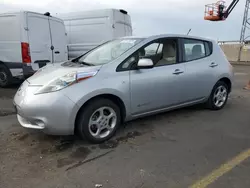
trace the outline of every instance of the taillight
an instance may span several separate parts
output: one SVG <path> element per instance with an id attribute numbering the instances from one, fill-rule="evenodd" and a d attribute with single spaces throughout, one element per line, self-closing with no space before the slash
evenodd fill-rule
<path id="1" fill-rule="evenodd" d="M 23 64 L 24 63 L 31 63 L 31 59 L 30 54 L 29 44 L 27 43 L 21 43 L 22 57 Z"/>

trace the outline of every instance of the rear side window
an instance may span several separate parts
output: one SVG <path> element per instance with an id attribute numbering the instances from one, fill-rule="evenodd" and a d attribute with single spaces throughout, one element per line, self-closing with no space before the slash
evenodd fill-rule
<path id="1" fill-rule="evenodd" d="M 212 43 L 207 41 L 198 40 L 190 39 L 183 39 L 183 47 L 184 53 L 183 51 L 184 61 L 190 61 L 200 59 L 208 56 L 211 55 L 212 51 Z"/>

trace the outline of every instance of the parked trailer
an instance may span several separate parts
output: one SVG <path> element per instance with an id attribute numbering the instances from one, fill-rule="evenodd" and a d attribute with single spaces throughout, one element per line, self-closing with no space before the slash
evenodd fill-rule
<path id="1" fill-rule="evenodd" d="M 21 11 L 22 12 L 0 14 L 0 24 L 2 29 L 0 31 L 0 87 L 4 87 L 12 83 L 15 78 L 23 78 L 32 74 L 41 67 L 45 65 L 49 62 L 53 63 L 65 61 L 68 57 L 67 50 L 67 41 L 65 27 L 62 20 L 54 17 L 51 17 L 49 13 L 45 14 L 45 15 L 33 12 Z"/>
<path id="2" fill-rule="evenodd" d="M 105 9 L 101 10 L 95 10 L 80 12 L 78 12 L 56 15 L 64 21 L 66 27 L 68 42 L 68 47 L 69 59 L 71 59 L 79 56 L 100 44 L 107 41 L 111 40 L 115 38 L 126 36 L 132 36 L 132 29 L 131 18 L 125 10 L 109 9 Z"/>

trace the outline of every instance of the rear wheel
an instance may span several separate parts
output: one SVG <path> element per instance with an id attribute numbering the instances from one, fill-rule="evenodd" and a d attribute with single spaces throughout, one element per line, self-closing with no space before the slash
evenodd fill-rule
<path id="1" fill-rule="evenodd" d="M 12 82 L 12 76 L 10 72 L 6 66 L 1 64 L 0 65 L 0 87 L 5 87 L 9 86 Z"/>
<path id="2" fill-rule="evenodd" d="M 108 99 L 101 98 L 90 102 L 80 113 L 77 121 L 76 124 L 77 131 L 79 135 L 83 138 L 85 138 L 89 141 L 93 143 L 100 143 L 110 139 L 115 133 L 120 124 L 121 120 L 120 110 L 119 108 L 115 103 Z"/>
<path id="3" fill-rule="evenodd" d="M 207 107 L 212 110 L 219 110 L 223 108 L 226 105 L 228 98 L 229 91 L 228 86 L 225 82 L 221 81 L 217 82 L 213 89 L 207 102 Z"/>

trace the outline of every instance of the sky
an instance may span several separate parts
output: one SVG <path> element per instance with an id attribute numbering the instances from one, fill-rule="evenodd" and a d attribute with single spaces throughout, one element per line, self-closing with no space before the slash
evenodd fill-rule
<path id="1" fill-rule="evenodd" d="M 58 13 L 74 12 L 95 9 L 111 8 L 124 9 L 128 12 L 131 17 L 133 28 L 133 35 L 150 35 L 170 33 L 175 34 L 186 34 L 190 28 L 192 30 L 190 35 L 205 37 L 217 40 L 239 40 L 243 16 L 244 12 L 245 0 L 240 0 L 240 1 L 227 20 L 222 22 L 212 22 L 204 20 L 204 10 L 206 4 L 214 3 L 218 0 L 212 1 L 214 0 L 38 0 L 0 0 L 0 13 L 23 10 L 26 10 L 44 13 L 49 12 L 54 16 Z M 228 5 L 230 4 L 232 0 L 225 0 Z"/>

